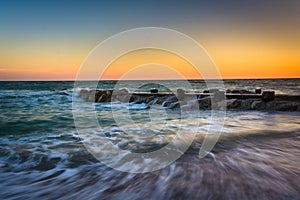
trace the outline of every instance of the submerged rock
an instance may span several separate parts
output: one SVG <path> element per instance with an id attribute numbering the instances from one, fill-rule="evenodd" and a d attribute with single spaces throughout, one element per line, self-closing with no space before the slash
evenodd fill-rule
<path id="1" fill-rule="evenodd" d="M 177 102 L 178 102 L 178 100 L 176 96 L 174 95 L 170 95 L 172 96 L 167 96 L 166 98 L 162 98 L 160 99 L 161 103 L 162 106 L 165 107 L 169 107 L 172 103 Z"/>
<path id="2" fill-rule="evenodd" d="M 239 105 L 238 109 L 246 110 L 250 110 L 251 108 L 252 103 L 256 100 L 252 99 L 245 99 L 247 100 L 242 100 L 240 106 Z"/>
<path id="3" fill-rule="evenodd" d="M 200 98 L 202 99 L 198 100 L 200 110 L 201 109 L 206 109 L 211 108 L 211 103 L 212 99 L 209 95 L 208 97 Z"/>
<path id="4" fill-rule="evenodd" d="M 152 105 L 155 99 L 156 99 L 157 102 L 158 98 L 153 97 L 155 96 L 149 96 L 151 97 L 146 97 L 145 99 L 145 103 L 148 104 Z"/>
<path id="5" fill-rule="evenodd" d="M 180 108 L 180 102 L 179 101 L 171 103 L 171 104 L 167 107 L 172 109 L 175 108 Z"/>
<path id="6" fill-rule="evenodd" d="M 256 100 L 252 102 L 251 107 L 252 110 L 265 110 L 266 108 L 266 103 L 260 100 Z"/>
<path id="7" fill-rule="evenodd" d="M 185 103 L 184 106 L 182 101 L 182 104 L 180 105 L 181 107 L 181 109 L 186 110 L 199 110 L 200 104 L 199 106 L 198 100 L 193 99 L 191 100 L 190 100 L 186 102 L 183 103 Z"/>
<path id="8" fill-rule="evenodd" d="M 266 102 L 266 110 L 272 111 L 276 110 L 276 101 L 269 101 L 271 102 Z"/>
<path id="9" fill-rule="evenodd" d="M 236 109 L 241 105 L 241 101 L 237 99 L 228 99 L 230 100 L 226 100 L 227 109 Z"/>
<path id="10" fill-rule="evenodd" d="M 296 102 L 277 102 L 276 105 L 276 110 L 279 111 L 296 111 L 300 109 L 300 104 Z"/>
<path id="11" fill-rule="evenodd" d="M 139 104 L 144 103 L 148 103 L 146 101 L 146 97 L 141 96 L 137 95 L 134 95 L 134 94 L 130 96 L 130 98 L 129 102 L 133 102 Z"/>
<path id="12" fill-rule="evenodd" d="M 262 94 L 262 99 L 264 102 L 268 102 L 274 100 L 275 98 L 275 92 L 273 91 L 264 91 Z"/>

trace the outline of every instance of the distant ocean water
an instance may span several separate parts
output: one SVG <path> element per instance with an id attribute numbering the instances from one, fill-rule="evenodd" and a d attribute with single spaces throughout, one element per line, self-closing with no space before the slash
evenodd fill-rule
<path id="1" fill-rule="evenodd" d="M 160 170 L 142 174 L 134 174 L 118 171 L 108 167 L 94 158 L 84 147 L 75 127 L 72 112 L 72 95 L 81 88 L 73 88 L 75 82 L 69 81 L 43 81 L 39 82 L 0 82 L 0 199 L 7 199 L 114 199 L 138 199 L 142 198 L 151 199 L 198 198 L 265 199 L 298 199 L 300 195 L 300 129 L 299 112 L 292 112 L 228 111 L 222 136 L 210 154 L 202 160 L 197 155 L 209 125 L 210 111 L 199 111 L 201 123 L 200 127 L 194 125 L 187 121 L 179 120 L 179 110 L 167 110 L 169 126 L 167 131 L 155 131 L 156 136 L 162 138 L 165 143 L 174 134 L 179 126 L 188 132 L 193 129 L 197 129 L 199 134 L 187 152 L 179 159 L 170 165 Z M 127 126 L 128 130 L 134 130 L 136 134 L 130 136 L 118 127 L 111 114 L 111 107 L 124 105 L 105 103 L 95 103 L 98 120 L 105 127 L 101 131 L 115 146 L 126 142 L 131 149 L 153 149 L 149 144 L 156 145 L 154 141 L 144 137 L 149 129 Z M 257 88 L 264 90 L 274 90 L 278 93 L 287 94 L 300 94 L 300 79 L 261 79 L 257 80 L 224 80 L 225 89 L 240 89 L 253 90 Z M 129 113 L 138 125 L 152 123 L 151 126 L 162 126 L 163 115 L 153 115 L 150 123 L 148 110 L 138 108 Z M 191 91 L 198 92 L 207 89 L 204 81 L 198 80 L 191 80 Z M 116 81 L 104 81 L 98 84 L 98 89 L 113 89 Z M 85 115 L 85 105 L 92 104 L 77 97 L 76 101 L 82 101 L 81 115 Z M 170 87 L 177 88 L 179 81 L 163 81 Z M 89 81 L 81 82 L 82 88 L 88 88 L 96 83 Z M 128 89 L 136 87 L 137 81 L 126 81 Z M 143 90 L 150 89 L 146 86 Z"/>

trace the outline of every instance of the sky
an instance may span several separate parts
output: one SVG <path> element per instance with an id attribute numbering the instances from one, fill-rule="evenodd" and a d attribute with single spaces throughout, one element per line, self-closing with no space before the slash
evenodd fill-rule
<path id="1" fill-rule="evenodd" d="M 280 0 L 224 1 L 220 0 L 208 1 L 154 1 L 143 1 L 68 1 L 64 0 L 42 1 L 1 1 L 0 12 L 0 80 L 74 80 L 79 69 L 91 50 L 106 38 L 125 30 L 141 27 L 162 27 L 177 30 L 191 37 L 203 46 L 218 68 L 222 78 L 300 78 L 300 0 Z M 179 58 L 160 51 L 145 51 L 141 52 L 130 53 L 115 60 L 104 75 L 103 79 L 116 79 L 132 68 L 151 61 L 167 65 L 176 69 L 187 78 L 196 78 L 192 67 Z M 159 68 L 152 70 L 150 65 L 150 69 L 140 70 L 132 75 L 130 79 L 161 79 L 168 78 L 168 73 L 164 71 L 158 72 Z M 156 71 L 152 76 L 150 71 Z"/>

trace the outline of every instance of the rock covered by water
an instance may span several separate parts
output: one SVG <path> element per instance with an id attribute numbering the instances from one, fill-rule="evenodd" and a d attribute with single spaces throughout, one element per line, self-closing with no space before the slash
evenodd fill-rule
<path id="1" fill-rule="evenodd" d="M 90 90 L 84 89 L 80 91 L 80 95 L 85 101 L 92 102 L 127 102 L 139 104 L 146 104 L 148 108 L 153 105 L 160 105 L 172 109 L 176 108 L 189 109 L 220 109 L 255 110 L 280 111 L 300 111 L 300 96 L 282 95 L 275 95 L 275 91 L 267 91 L 255 90 L 255 92 L 244 90 L 228 90 L 225 92 L 214 89 L 210 91 L 206 90 L 199 94 L 186 93 L 186 91 L 182 89 L 178 89 L 176 94 L 168 93 L 160 93 L 152 88 L 150 92 L 139 93 L 137 92 L 131 92 L 126 88 L 118 90 Z"/>

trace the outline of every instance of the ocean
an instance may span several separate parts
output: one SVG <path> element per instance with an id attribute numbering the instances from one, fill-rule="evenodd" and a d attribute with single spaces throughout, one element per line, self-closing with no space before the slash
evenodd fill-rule
<path id="1" fill-rule="evenodd" d="M 90 88 L 96 83 L 92 81 L 81 81 L 81 88 L 74 87 L 74 81 L 58 81 L 8 82 L 2 81 L 0 85 L 0 199 L 299 199 L 300 195 L 300 112 L 259 111 L 227 110 L 222 133 L 213 149 L 203 158 L 199 157 L 199 151 L 212 123 L 210 110 L 191 111 L 196 119 L 184 118 L 180 109 L 147 108 L 142 104 L 125 104 L 118 102 L 93 103 L 84 101 L 77 94 L 82 89 Z M 145 173 L 131 173 L 121 169 L 135 169 L 136 163 L 128 159 L 133 153 L 147 155 L 167 146 L 168 142 L 172 141 L 180 128 L 184 140 L 192 131 L 196 133 L 194 138 L 180 157 L 162 167 L 147 171 L 147 165 L 154 165 L 154 160 L 148 159 L 143 165 Z M 300 94 L 300 79 L 249 79 L 247 80 L 224 80 L 224 89 L 243 89 L 253 91 L 258 88 L 265 90 L 273 90 L 278 94 Z M 162 91 L 170 91 L 167 89 L 176 89 L 181 81 L 152 81 L 153 83 L 137 89 L 141 92 L 156 86 Z M 107 143 L 122 150 L 122 153 L 114 152 L 101 152 L 101 160 L 85 145 L 103 144 Z M 190 92 L 200 92 L 208 88 L 203 80 L 190 80 Z M 113 89 L 117 81 L 102 81 L 95 85 L 100 89 Z M 137 87 L 141 81 L 125 81 L 121 83 L 131 90 Z M 94 110 L 93 114 L 101 126 L 94 126 L 89 123 L 91 105 Z M 74 113 L 87 121 L 82 124 L 74 124 Z M 84 134 L 77 134 L 77 125 L 83 127 Z M 118 116 L 113 115 L 113 110 L 127 110 L 127 112 L 118 112 Z M 74 101 L 79 103 L 80 107 L 74 108 Z M 165 84 L 169 87 L 160 87 Z M 124 123 L 119 121 L 124 118 Z M 131 121 L 127 121 L 128 115 Z"/>

